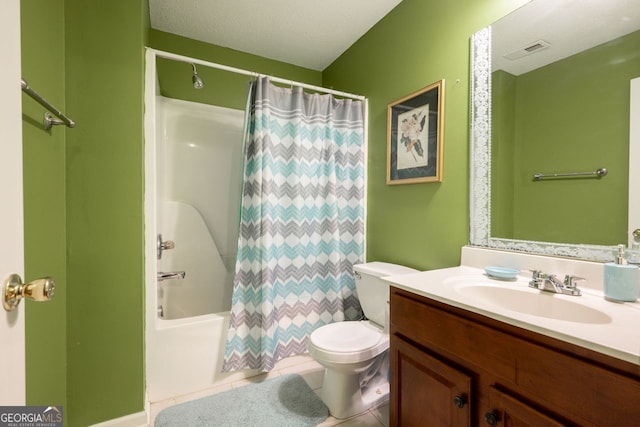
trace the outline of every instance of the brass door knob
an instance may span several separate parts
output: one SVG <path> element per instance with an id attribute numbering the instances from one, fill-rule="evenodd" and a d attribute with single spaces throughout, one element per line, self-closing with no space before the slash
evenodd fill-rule
<path id="1" fill-rule="evenodd" d="M 3 305 L 6 311 L 11 311 L 18 307 L 19 303 L 24 297 L 34 301 L 43 302 L 49 301 L 53 298 L 55 291 L 55 281 L 50 277 L 40 278 L 26 284 L 23 284 L 20 276 L 16 274 L 12 274 L 4 282 L 2 286 L 3 301 Z"/>

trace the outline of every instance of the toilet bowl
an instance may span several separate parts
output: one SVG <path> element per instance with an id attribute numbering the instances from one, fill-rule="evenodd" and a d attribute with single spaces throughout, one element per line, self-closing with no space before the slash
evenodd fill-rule
<path id="1" fill-rule="evenodd" d="M 321 397 L 333 417 L 340 419 L 351 417 L 387 401 L 389 393 L 389 371 L 388 358 L 389 340 L 387 320 L 388 316 L 389 286 L 381 277 L 393 275 L 415 273 L 417 270 L 393 264 L 378 262 L 353 265 L 358 297 L 367 320 L 338 322 L 323 326 L 315 330 L 310 336 L 308 348 L 309 354 L 325 368 Z"/>

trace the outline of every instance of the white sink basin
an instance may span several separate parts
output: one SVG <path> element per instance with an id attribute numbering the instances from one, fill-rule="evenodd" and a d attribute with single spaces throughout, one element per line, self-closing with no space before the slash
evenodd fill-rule
<path id="1" fill-rule="evenodd" d="M 486 283 L 478 284 L 455 284 L 455 290 L 464 298 L 471 298 L 476 302 L 519 313 L 524 313 L 535 316 L 558 320 L 582 323 L 602 324 L 611 323 L 612 317 L 601 311 L 582 304 L 578 300 L 583 297 L 577 296 L 563 296 L 547 292 L 543 292 L 533 289 L 510 288 Z M 574 298 L 574 301 L 567 298 Z"/>
<path id="2" fill-rule="evenodd" d="M 529 277 L 521 276 L 512 281 L 496 280 L 488 277 L 481 268 L 460 266 L 449 268 L 383 278 L 397 287 L 422 296 L 503 322 L 588 348 L 640 365 L 640 303 L 616 303 L 605 300 L 601 291 L 582 287 L 582 297 L 550 293 L 528 287 Z"/>

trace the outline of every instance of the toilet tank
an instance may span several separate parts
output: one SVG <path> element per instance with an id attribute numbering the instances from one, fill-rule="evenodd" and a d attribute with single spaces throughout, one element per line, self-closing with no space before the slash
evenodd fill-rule
<path id="1" fill-rule="evenodd" d="M 380 262 L 369 262 L 371 263 L 357 264 L 353 265 L 357 295 L 364 313 L 367 318 L 381 326 L 385 326 L 385 314 L 388 308 L 389 296 L 389 282 L 383 281 L 381 277 L 396 275 L 416 273 L 420 271 L 411 268 L 395 264 Z"/>

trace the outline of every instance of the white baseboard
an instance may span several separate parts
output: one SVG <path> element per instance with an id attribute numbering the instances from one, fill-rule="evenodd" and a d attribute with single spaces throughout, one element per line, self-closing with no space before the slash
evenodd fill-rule
<path id="1" fill-rule="evenodd" d="M 126 416 L 92 425 L 92 427 L 148 427 L 147 413 L 143 411 L 138 413 L 131 414 Z"/>

